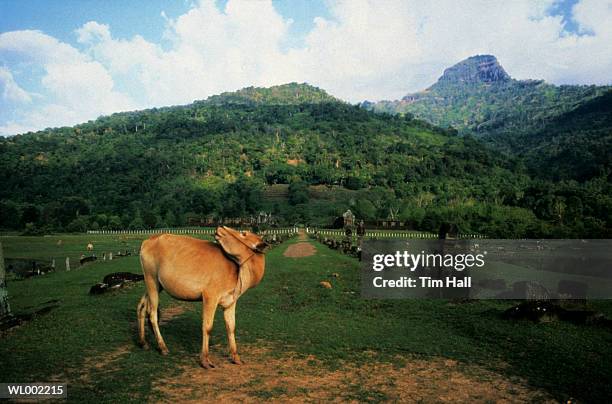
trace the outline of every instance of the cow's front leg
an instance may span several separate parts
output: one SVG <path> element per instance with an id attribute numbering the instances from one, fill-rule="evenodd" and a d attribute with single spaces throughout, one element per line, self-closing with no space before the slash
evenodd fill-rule
<path id="1" fill-rule="evenodd" d="M 209 356 L 209 346 L 210 334 L 212 330 L 214 318 L 215 313 L 217 305 L 217 301 L 213 301 L 213 299 L 204 298 L 203 306 L 203 310 L 202 329 L 203 336 L 202 343 L 202 349 L 200 357 L 200 363 L 203 368 L 207 369 L 214 368 L 214 364 L 210 361 Z"/>
<path id="2" fill-rule="evenodd" d="M 224 317 L 226 328 L 228 340 L 228 345 L 231 357 L 232 363 L 240 365 L 242 362 L 237 352 L 237 347 L 235 339 L 235 314 L 236 304 L 235 302 L 230 306 L 224 309 Z"/>

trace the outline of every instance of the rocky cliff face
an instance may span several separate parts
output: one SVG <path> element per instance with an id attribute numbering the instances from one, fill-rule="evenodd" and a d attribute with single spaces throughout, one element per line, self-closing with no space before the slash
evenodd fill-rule
<path id="1" fill-rule="evenodd" d="M 436 93 L 438 96 L 446 94 L 449 90 L 453 92 L 482 84 L 492 84 L 521 83 L 512 79 L 499 63 L 495 56 L 491 55 L 477 55 L 468 58 L 444 70 L 443 75 L 439 78 L 437 82 L 424 91 L 404 96 L 398 103 L 405 105 L 411 104 L 418 101 L 423 98 L 427 98 Z"/>
<path id="2" fill-rule="evenodd" d="M 443 75 L 439 78 L 438 83 L 443 84 L 483 83 L 505 82 L 512 79 L 498 62 L 495 56 L 489 55 L 476 55 L 462 61 L 444 71 Z"/>

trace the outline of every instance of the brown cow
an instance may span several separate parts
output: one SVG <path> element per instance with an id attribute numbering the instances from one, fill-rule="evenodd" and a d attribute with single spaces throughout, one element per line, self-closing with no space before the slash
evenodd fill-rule
<path id="1" fill-rule="evenodd" d="M 229 347 L 232 363 L 241 364 L 235 340 L 235 312 L 237 299 L 248 289 L 257 285 L 264 275 L 265 263 L 264 249 L 268 246 L 257 234 L 246 231 L 239 231 L 223 226 L 216 229 L 215 237 L 219 244 L 189 237 L 167 234 L 153 236 L 142 243 L 140 258 L 145 280 L 146 292 L 139 302 L 137 310 L 139 325 L 139 342 L 143 347 L 148 348 L 145 338 L 145 318 L 147 313 L 161 353 L 165 356 L 169 351 L 160 333 L 158 322 L 159 291 L 165 290 L 174 298 L 186 301 L 203 301 L 202 349 L 199 363 L 205 368 L 214 367 L 209 358 L 209 339 L 217 306 L 223 306 Z"/>

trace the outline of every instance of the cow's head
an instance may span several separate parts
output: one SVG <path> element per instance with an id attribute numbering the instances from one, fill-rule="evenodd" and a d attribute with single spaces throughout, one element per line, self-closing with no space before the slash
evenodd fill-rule
<path id="1" fill-rule="evenodd" d="M 249 258 L 254 253 L 264 254 L 268 244 L 260 237 L 254 233 L 247 231 L 238 231 L 225 226 L 221 226 L 216 228 L 215 237 L 225 252 L 237 258 L 239 262 L 241 262 Z"/>

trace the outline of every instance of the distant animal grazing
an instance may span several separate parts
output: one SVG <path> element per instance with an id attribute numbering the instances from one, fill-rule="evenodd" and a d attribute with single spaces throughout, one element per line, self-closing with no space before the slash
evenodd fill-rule
<path id="1" fill-rule="evenodd" d="M 103 283 L 97 283 L 91 287 L 89 293 L 91 295 L 96 295 L 104 293 L 109 290 L 109 286 L 107 284 Z"/>
<path id="2" fill-rule="evenodd" d="M 117 272 L 106 275 L 103 279 L 103 283 L 105 283 L 112 286 L 113 285 L 124 282 L 136 282 L 144 280 L 144 276 L 139 274 L 135 274 L 130 272 Z"/>
<path id="3" fill-rule="evenodd" d="M 219 244 L 189 237 L 167 234 L 153 236 L 142 243 L 140 258 L 145 280 L 146 292 L 139 302 L 137 309 L 139 328 L 139 342 L 143 347 L 148 348 L 145 338 L 145 317 L 148 316 L 160 350 L 163 355 L 168 354 L 168 349 L 160 333 L 158 322 L 159 291 L 164 290 L 177 299 L 189 301 L 203 300 L 202 323 L 202 348 L 200 356 L 200 365 L 205 368 L 214 367 L 209 358 L 209 340 L 216 309 L 219 304 L 223 307 L 229 347 L 232 363 L 241 364 L 235 340 L 235 313 L 237 299 L 248 289 L 257 285 L 263 277 L 265 268 L 265 260 L 264 251 L 267 245 L 258 235 L 247 231 L 239 231 L 223 226 L 216 229 L 215 238 Z"/>
<path id="4" fill-rule="evenodd" d="M 502 313 L 502 318 L 512 320 L 531 320 L 535 322 L 550 322 L 560 320 L 571 322 L 575 324 L 581 324 L 594 325 L 612 328 L 612 320 L 606 318 L 604 314 L 590 310 L 576 309 L 566 309 L 562 307 L 556 301 L 526 300 L 517 305 L 510 308 Z"/>
<path id="5" fill-rule="evenodd" d="M 94 254 L 93 256 L 81 256 L 80 260 L 80 264 L 81 266 L 87 263 L 92 262 L 97 260 L 97 258 Z"/>
<path id="6" fill-rule="evenodd" d="M 87 250 L 89 251 L 93 251 L 94 248 L 93 243 L 89 242 L 87 245 Z"/>
<path id="7" fill-rule="evenodd" d="M 98 283 L 91 287 L 89 293 L 92 295 L 102 294 L 109 291 L 114 290 L 120 289 L 132 283 L 140 281 L 144 279 L 143 275 L 126 272 L 118 272 L 109 274 L 104 277 L 103 282 Z"/>
<path id="8" fill-rule="evenodd" d="M 332 286 L 330 282 L 326 281 L 322 281 L 318 283 L 320 284 L 319 285 L 324 288 L 328 289 L 332 289 Z"/>

